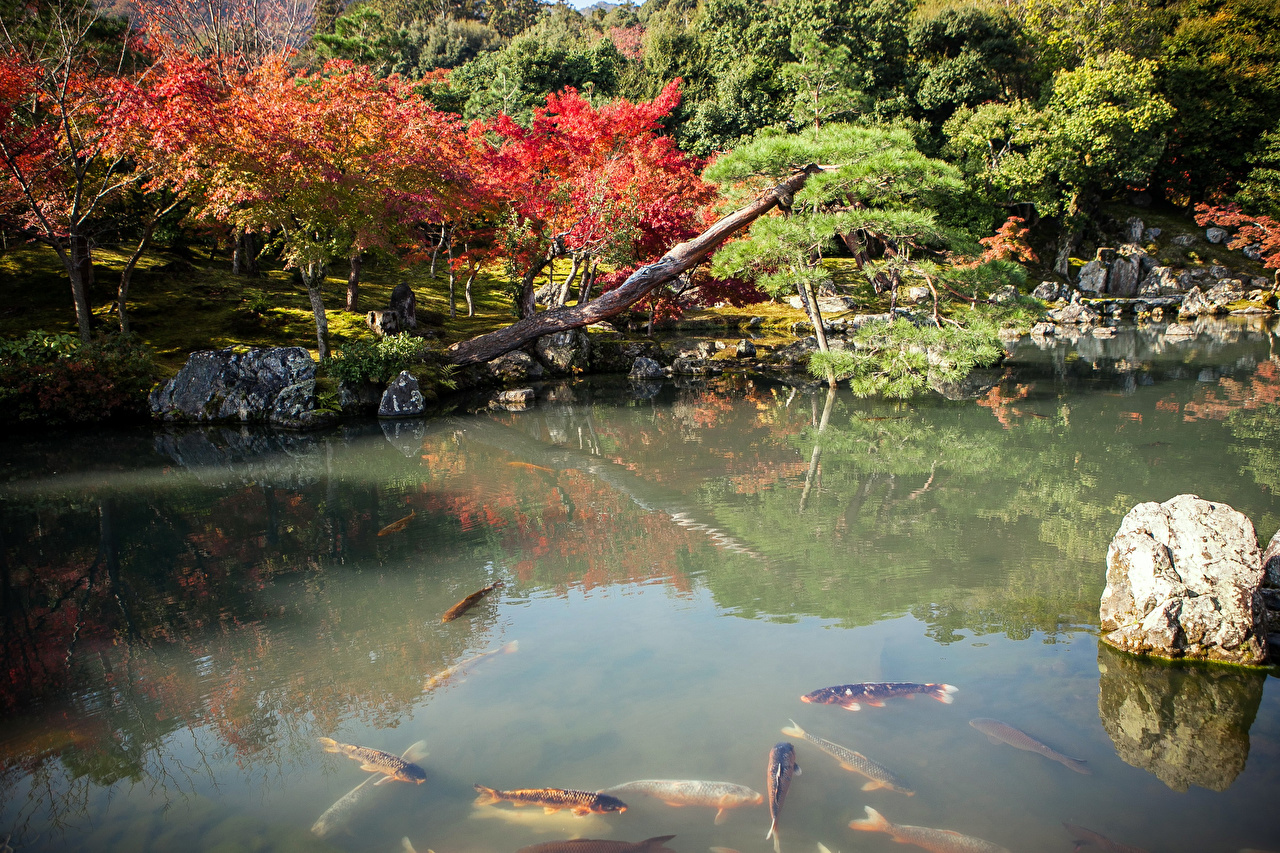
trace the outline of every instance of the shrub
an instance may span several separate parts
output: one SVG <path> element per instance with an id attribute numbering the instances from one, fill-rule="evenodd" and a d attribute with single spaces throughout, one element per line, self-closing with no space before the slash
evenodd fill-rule
<path id="1" fill-rule="evenodd" d="M 99 337 L 86 346 L 70 335 L 52 335 L 32 330 L 25 338 L 0 342 L 0 425 L 90 423 L 121 417 L 144 416 L 147 410 L 147 394 L 159 375 L 150 350 L 131 336 L 114 335 Z"/>
<path id="2" fill-rule="evenodd" d="M 451 388 L 455 385 L 452 379 L 453 366 L 440 361 L 437 353 L 421 338 L 407 332 L 376 339 L 358 339 L 344 343 L 333 357 L 326 360 L 324 367 L 326 373 L 341 382 L 357 385 L 367 382 L 382 384 L 390 383 L 401 371 L 412 368 L 420 384 Z"/>

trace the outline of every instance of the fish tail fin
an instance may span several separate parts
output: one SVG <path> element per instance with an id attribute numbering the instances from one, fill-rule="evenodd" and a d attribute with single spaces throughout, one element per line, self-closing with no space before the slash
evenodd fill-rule
<path id="1" fill-rule="evenodd" d="M 805 734 L 804 730 L 796 724 L 794 720 L 788 720 L 792 724 L 788 727 L 784 727 L 781 731 L 782 733 L 792 737 L 799 737 L 803 738 Z"/>
<path id="2" fill-rule="evenodd" d="M 487 805 L 501 801 L 495 790 L 478 784 L 474 784 L 474 788 L 479 794 L 474 802 L 477 805 Z"/>
<path id="3" fill-rule="evenodd" d="M 954 701 L 954 695 L 959 689 L 949 684 L 939 684 L 935 685 L 931 695 L 939 701 L 945 704 L 952 704 Z"/>
<path id="4" fill-rule="evenodd" d="M 1070 769 L 1083 775 L 1092 775 L 1092 771 L 1087 765 L 1087 761 L 1080 759 L 1067 758 L 1062 763 Z"/>
<path id="5" fill-rule="evenodd" d="M 320 737 L 318 740 L 324 748 L 324 752 L 337 753 L 340 751 L 336 740 L 326 737 Z"/>
<path id="6" fill-rule="evenodd" d="M 649 851 L 649 850 L 656 851 L 662 849 L 666 843 L 675 837 L 675 835 L 667 835 L 648 838 L 637 845 L 640 850 Z"/>
<path id="7" fill-rule="evenodd" d="M 728 814 L 727 810 L 724 808 L 718 808 L 717 812 L 714 819 L 714 824 L 718 826 L 723 824 L 727 820 Z"/>
<path id="8" fill-rule="evenodd" d="M 518 640 L 513 640 L 501 646 L 501 651 L 504 653 L 513 653 L 518 651 Z"/>
<path id="9" fill-rule="evenodd" d="M 401 846 L 404 853 L 417 853 L 416 849 L 415 849 L 407 836 L 401 838 Z"/>
<path id="10" fill-rule="evenodd" d="M 766 840 L 771 838 L 776 837 L 776 818 L 771 820 L 771 824 L 769 829 L 765 837 Z"/>
<path id="11" fill-rule="evenodd" d="M 400 757 L 404 760 L 415 763 L 426 759 L 429 755 L 426 743 L 423 739 L 411 745 Z"/>
<path id="12" fill-rule="evenodd" d="M 865 806 L 867 817 L 863 819 L 856 819 L 850 822 L 849 827 L 856 830 L 882 832 L 890 832 L 892 825 L 878 812 L 870 806 Z"/>
<path id="13" fill-rule="evenodd" d="M 773 847 L 774 853 L 781 853 L 780 839 L 777 833 L 775 831 L 773 839 Z"/>

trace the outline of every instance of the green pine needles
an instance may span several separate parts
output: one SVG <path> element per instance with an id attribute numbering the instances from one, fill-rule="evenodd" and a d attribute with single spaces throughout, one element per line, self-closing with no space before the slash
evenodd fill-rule
<path id="1" fill-rule="evenodd" d="M 847 380 L 853 393 L 860 397 L 879 395 L 892 398 L 908 398 L 922 391 L 929 385 L 963 380 L 973 368 L 996 364 L 1003 354 L 995 322 L 983 317 L 973 317 L 966 326 L 946 323 L 940 326 L 917 325 L 905 319 L 865 326 L 849 337 L 849 348 L 812 353 L 807 367 L 813 376 L 823 379 L 833 373 L 837 379 Z"/>

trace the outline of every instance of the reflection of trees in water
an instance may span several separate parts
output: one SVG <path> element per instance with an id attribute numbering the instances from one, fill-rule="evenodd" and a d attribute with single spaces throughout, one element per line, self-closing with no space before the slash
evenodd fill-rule
<path id="1" fill-rule="evenodd" d="M 1250 747 L 1249 732 L 1261 702 L 1267 672 L 1233 667 L 1181 662 L 1175 663 L 1132 656 L 1099 644 L 1100 693 L 1098 714 L 1120 758 L 1130 765 L 1149 771 L 1173 790 L 1184 792 L 1194 785 L 1216 791 L 1226 791 L 1245 766 Z"/>
<path id="2" fill-rule="evenodd" d="M 447 608 L 454 588 L 470 588 L 482 575 L 454 578 L 389 568 L 378 586 L 344 574 L 344 561 L 369 562 L 416 548 L 411 537 L 392 543 L 377 540 L 377 483 L 328 475 L 322 446 L 313 439 L 308 464 L 320 473 L 283 488 L 256 480 L 273 464 L 297 469 L 293 462 L 241 458 L 255 473 L 242 478 L 233 468 L 187 470 L 152 468 L 127 475 L 116 488 L 108 476 L 32 481 L 0 498 L 0 641 L 6 665 L 0 672 L 0 716 L 7 730 L 0 762 L 0 798 L 18 812 L 15 820 L 54 827 L 83 815 L 92 790 L 126 780 L 164 799 L 187 796 L 201 784 L 216 783 L 212 767 L 228 758 L 265 780 L 283 774 L 292 755 L 312 753 L 316 734 L 328 734 L 347 716 L 358 715 L 374 726 L 394 725 L 421 698 L 424 679 L 458 659 L 492 624 L 492 612 L 478 609 L 465 628 L 442 627 L 421 612 Z M 396 510 L 422 495 L 416 479 L 416 493 L 382 495 Z M 201 748 L 215 736 L 218 754 L 206 760 Z M 299 667 L 298 649 L 310 652 L 310 664 Z"/>

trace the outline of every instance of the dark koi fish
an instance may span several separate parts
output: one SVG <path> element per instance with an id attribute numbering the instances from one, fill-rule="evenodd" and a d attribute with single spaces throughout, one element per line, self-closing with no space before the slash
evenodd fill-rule
<path id="1" fill-rule="evenodd" d="M 511 802 L 518 807 L 529 805 L 542 806 L 545 813 L 553 813 L 563 809 L 571 810 L 575 815 L 584 816 L 591 813 L 623 812 L 628 807 L 622 801 L 609 795 L 593 792 L 552 788 L 524 789 L 506 791 L 493 789 L 475 783 L 474 788 L 480 794 L 475 801 L 476 805 L 485 805 L 505 801 Z"/>
<path id="2" fill-rule="evenodd" d="M 469 595 L 451 607 L 442 617 L 441 622 L 446 623 L 452 621 L 462 615 L 492 591 L 504 586 L 503 581 L 497 581 Z"/>
<path id="3" fill-rule="evenodd" d="M 385 778 L 375 782 L 375 787 L 391 781 L 401 781 L 421 784 L 426 781 L 425 771 L 417 765 L 400 757 L 376 749 L 341 743 L 327 737 L 322 737 L 318 740 L 324 747 L 325 752 L 341 754 L 360 762 L 362 770 L 385 774 Z"/>
<path id="4" fill-rule="evenodd" d="M 914 694 L 926 694 L 947 705 L 954 702 L 953 694 L 957 692 L 957 688 L 948 684 L 896 682 L 869 682 L 833 686 L 820 689 L 802 696 L 800 700 L 807 703 L 826 704 L 836 704 L 850 711 L 858 711 L 863 703 L 875 707 L 883 707 L 885 699 L 900 697 L 914 698 Z"/>
<path id="5" fill-rule="evenodd" d="M 410 514 L 387 525 L 380 530 L 377 535 L 382 536 L 394 533 L 402 532 L 416 516 L 416 510 L 411 510 Z"/>
<path id="6" fill-rule="evenodd" d="M 1083 847 L 1094 845 L 1107 853 L 1149 853 L 1147 850 L 1117 843 L 1101 834 L 1080 826 L 1064 822 L 1063 826 L 1073 837 L 1075 845 L 1074 850 L 1078 851 Z"/>
<path id="7" fill-rule="evenodd" d="M 675 835 L 653 837 L 636 843 L 622 841 L 589 839 L 580 839 L 546 842 L 521 848 L 516 853 L 675 853 L 664 845 Z"/>
<path id="8" fill-rule="evenodd" d="M 766 785 L 771 818 L 771 826 L 765 838 L 774 840 L 775 850 L 779 849 L 779 843 L 776 825 L 794 774 L 799 775 L 801 771 L 795 760 L 795 753 L 793 745 L 787 742 L 780 742 L 771 749 L 768 759 Z"/>

